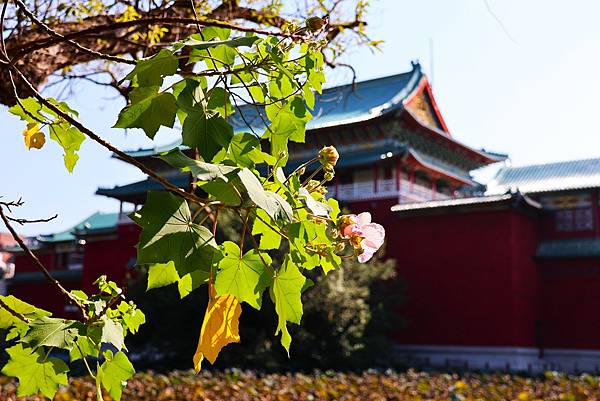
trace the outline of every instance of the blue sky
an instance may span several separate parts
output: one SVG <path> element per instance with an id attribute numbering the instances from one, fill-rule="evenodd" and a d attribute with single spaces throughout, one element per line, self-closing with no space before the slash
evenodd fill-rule
<path id="1" fill-rule="evenodd" d="M 357 49 L 348 55 L 347 61 L 354 65 L 361 80 L 407 71 L 411 60 L 419 60 L 432 80 L 435 97 L 453 136 L 469 145 L 508 153 L 514 165 L 600 156 L 600 129 L 597 119 L 600 102 L 600 24 L 600 1 L 487 0 L 489 5 L 508 31 L 508 36 L 487 9 L 484 0 L 425 0 L 417 1 L 395 0 L 373 0 L 368 29 L 373 38 L 385 40 L 381 52 L 372 53 L 366 49 Z M 72 175 L 65 171 L 58 145 L 51 141 L 40 151 L 25 149 L 21 134 L 23 125 L 0 105 L 0 158 L 4 167 L 0 180 L 0 194 L 7 199 L 22 197 L 26 203 L 17 215 L 33 218 L 59 214 L 58 220 L 42 225 L 31 225 L 19 230 L 24 234 L 48 233 L 68 228 L 95 211 L 116 211 L 118 202 L 93 195 L 98 186 L 110 187 L 143 178 L 134 168 L 110 158 L 110 153 L 88 140 L 82 146 L 79 162 Z M 152 145 L 141 132 L 134 130 L 125 135 L 123 131 L 111 129 L 118 111 L 124 104 L 122 100 L 111 100 L 112 92 L 84 85 L 72 101 L 84 122 L 120 148 L 133 149 Z M 348 72 L 337 70 L 330 75 L 330 82 L 340 83 L 350 78 Z M 162 144 L 170 140 L 169 133 L 157 134 L 156 142 Z M 430 55 L 430 40 L 433 44 L 433 64 Z M 483 180 L 491 174 L 485 172 L 479 175 Z"/>

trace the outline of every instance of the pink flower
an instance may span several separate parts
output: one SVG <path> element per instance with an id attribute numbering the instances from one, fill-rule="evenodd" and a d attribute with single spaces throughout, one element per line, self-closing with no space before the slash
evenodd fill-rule
<path id="1" fill-rule="evenodd" d="M 381 225 L 371 222 L 371 216 L 369 212 L 364 212 L 357 215 L 352 215 L 344 216 L 345 220 L 342 230 L 342 235 L 347 238 L 358 237 L 363 238 L 359 242 L 362 252 L 358 257 L 359 262 L 364 263 L 371 259 L 374 254 L 383 244 L 385 236 L 385 230 Z"/>

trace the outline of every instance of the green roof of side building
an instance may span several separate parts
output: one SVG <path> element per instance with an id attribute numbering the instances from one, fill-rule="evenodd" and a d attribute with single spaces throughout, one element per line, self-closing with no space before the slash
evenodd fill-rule
<path id="1" fill-rule="evenodd" d="M 517 167 L 503 167 L 488 185 L 487 194 L 498 194 L 518 190 L 523 193 L 536 193 L 595 188 L 600 187 L 600 158 L 577 160 Z"/>
<path id="2" fill-rule="evenodd" d="M 119 213 L 108 213 L 96 212 L 68 230 L 48 235 L 40 235 L 35 239 L 39 242 L 47 243 L 54 242 L 62 242 L 75 240 L 77 236 L 108 231 L 112 231 L 117 225 L 119 217 Z"/>

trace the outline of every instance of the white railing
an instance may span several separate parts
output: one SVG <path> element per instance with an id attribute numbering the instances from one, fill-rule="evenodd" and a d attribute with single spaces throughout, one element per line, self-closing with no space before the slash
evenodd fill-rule
<path id="1" fill-rule="evenodd" d="M 386 179 L 388 180 L 369 181 L 350 183 L 352 184 L 341 184 L 337 186 L 337 191 L 335 185 L 328 185 L 329 194 L 337 199 L 346 201 L 370 200 L 392 198 L 399 198 L 399 203 L 409 203 L 436 200 L 451 199 L 448 195 L 433 191 L 429 188 L 415 183 L 411 184 L 408 180 L 402 180 L 399 190 L 395 179 Z"/>

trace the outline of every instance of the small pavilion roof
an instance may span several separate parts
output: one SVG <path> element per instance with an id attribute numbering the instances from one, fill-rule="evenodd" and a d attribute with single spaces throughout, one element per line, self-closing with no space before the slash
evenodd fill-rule
<path id="1" fill-rule="evenodd" d="M 524 193 L 535 193 L 561 191 L 595 188 L 600 188 L 600 158 L 587 159 L 532 165 L 517 167 L 503 167 L 488 185 L 486 194 L 495 194 L 518 190 Z"/>

